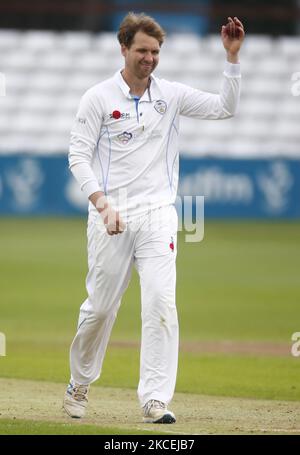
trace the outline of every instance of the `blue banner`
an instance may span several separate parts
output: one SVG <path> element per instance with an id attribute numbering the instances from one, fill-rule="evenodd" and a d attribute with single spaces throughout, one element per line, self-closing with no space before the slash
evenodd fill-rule
<path id="1" fill-rule="evenodd" d="M 220 218 L 300 218 L 300 160 L 272 159 L 190 159 L 183 158 L 181 162 L 181 167 L 179 189 L 179 194 L 205 195 L 205 216 Z"/>
<path id="2" fill-rule="evenodd" d="M 205 196 L 205 217 L 224 218 L 300 218 L 300 160 L 272 159 L 267 160 L 231 159 L 195 159 L 183 157 L 180 161 L 180 171 L 179 196 Z M 62 156 L 42 157 L 24 155 L 0 156 L 0 215 L 70 215 L 83 214 L 87 212 L 87 203 L 68 168 L 67 158 Z"/>

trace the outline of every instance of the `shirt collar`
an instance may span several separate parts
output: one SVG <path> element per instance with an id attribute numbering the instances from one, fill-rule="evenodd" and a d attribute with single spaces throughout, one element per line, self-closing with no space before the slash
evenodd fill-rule
<path id="1" fill-rule="evenodd" d="M 150 102 L 154 100 L 160 99 L 161 95 L 160 94 L 159 81 L 152 73 L 150 76 L 150 82 L 151 80 L 149 87 L 145 92 L 142 97 L 141 100 L 146 101 L 150 101 Z M 130 89 L 129 87 L 123 78 L 121 72 L 123 70 L 119 70 L 115 73 L 114 78 L 117 84 L 120 88 L 126 98 L 132 99 L 132 95 L 130 93 Z"/>

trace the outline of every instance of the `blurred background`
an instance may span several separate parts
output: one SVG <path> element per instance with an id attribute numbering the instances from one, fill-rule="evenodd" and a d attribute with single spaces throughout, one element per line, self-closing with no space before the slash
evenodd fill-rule
<path id="1" fill-rule="evenodd" d="M 67 157 L 70 131 L 80 98 L 89 87 L 110 76 L 123 65 L 116 34 L 121 18 L 129 11 L 150 13 L 163 25 L 167 33 L 156 75 L 216 93 L 221 83 L 225 54 L 219 33 L 228 16 L 238 16 L 244 24 L 247 36 L 241 52 L 242 90 L 239 112 L 233 119 L 222 121 L 198 121 L 181 118 L 179 195 L 205 195 L 205 237 L 201 243 L 186 243 L 183 231 L 178 237 L 178 272 L 177 303 L 180 323 L 181 345 L 177 391 L 205 394 L 275 399 L 300 400 L 299 358 L 292 357 L 290 351 L 292 334 L 299 331 L 300 271 L 300 121 L 300 2 L 296 0 L 233 1 L 207 0 L 164 1 L 38 0 L 0 0 L 0 135 L 0 331 L 7 336 L 7 356 L 0 358 L 0 377 L 55 381 L 65 384 L 69 377 L 68 350 L 75 332 L 79 307 L 86 297 L 84 280 L 87 269 L 86 246 L 86 223 L 87 203 L 68 169 Z M 100 381 L 101 385 L 135 388 L 138 383 L 140 326 L 140 293 L 138 277 L 134 274 L 115 325 Z"/>
<path id="2" fill-rule="evenodd" d="M 80 98 L 90 86 L 110 76 L 123 65 L 116 34 L 121 19 L 128 11 L 145 12 L 155 17 L 165 28 L 168 35 L 162 50 L 160 64 L 156 72 L 157 76 L 179 81 L 203 90 L 217 92 L 220 85 L 225 57 L 219 34 L 222 23 L 226 23 L 228 15 L 236 15 L 243 21 L 247 35 L 241 54 L 241 65 L 243 77 L 241 102 L 238 115 L 232 120 L 213 122 L 182 118 L 180 150 L 181 154 L 181 175 L 179 195 L 205 195 L 205 216 L 248 218 L 298 218 L 300 214 L 299 200 L 300 186 L 300 124 L 300 4 L 299 0 L 231 1 L 210 0 L 162 1 L 116 1 L 86 0 L 42 1 L 0 0 L 0 69 L 2 85 L 6 82 L 5 96 L 0 96 L 0 214 L 80 214 L 86 212 L 86 203 L 67 169 L 67 156 L 70 130 Z"/>

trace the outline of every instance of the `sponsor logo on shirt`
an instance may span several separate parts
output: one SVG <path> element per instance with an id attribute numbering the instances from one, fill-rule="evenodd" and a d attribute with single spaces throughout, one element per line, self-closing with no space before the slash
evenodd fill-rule
<path id="1" fill-rule="evenodd" d="M 131 140 L 133 135 L 131 134 L 133 133 L 126 132 L 126 131 L 122 133 L 117 136 L 117 137 L 121 143 L 125 145 Z"/>
<path id="2" fill-rule="evenodd" d="M 170 248 L 173 253 L 174 251 L 174 241 L 173 237 L 171 237 L 171 241 L 169 245 Z"/>
<path id="3" fill-rule="evenodd" d="M 167 104 L 166 102 L 162 100 L 159 100 L 155 102 L 154 107 L 156 111 L 162 115 L 166 112 L 167 108 Z"/>
<path id="4" fill-rule="evenodd" d="M 114 110 L 113 112 L 109 114 L 109 118 L 117 120 L 121 118 L 122 119 L 130 119 L 130 113 L 122 113 L 119 111 L 118 110 Z"/>

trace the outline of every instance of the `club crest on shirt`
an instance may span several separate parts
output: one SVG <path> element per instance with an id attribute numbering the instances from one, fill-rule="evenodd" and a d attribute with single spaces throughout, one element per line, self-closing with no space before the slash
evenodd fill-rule
<path id="1" fill-rule="evenodd" d="M 117 137 L 122 144 L 126 145 L 132 138 L 132 133 L 128 132 L 127 133 L 126 131 L 122 133 L 117 136 Z"/>
<path id="2" fill-rule="evenodd" d="M 161 100 L 157 100 L 154 105 L 155 110 L 162 115 L 166 112 L 167 108 L 167 103 L 165 101 Z"/>

